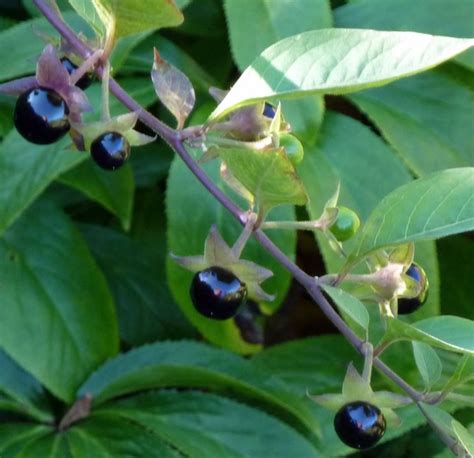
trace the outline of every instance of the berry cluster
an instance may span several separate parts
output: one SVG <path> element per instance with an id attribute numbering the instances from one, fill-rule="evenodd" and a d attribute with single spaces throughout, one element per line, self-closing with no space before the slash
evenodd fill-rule
<path id="1" fill-rule="evenodd" d="M 14 124 L 18 132 L 28 141 L 35 144 L 44 145 L 55 143 L 71 131 L 71 111 L 66 98 L 55 88 L 53 82 L 49 87 L 38 85 L 25 91 L 18 97 L 14 112 Z M 90 148 L 91 155 L 96 164 L 106 170 L 115 170 L 122 166 L 130 155 L 130 143 L 121 133 L 113 131 L 107 131 L 96 137 L 92 142 Z M 77 82 L 75 86 L 82 90 L 88 89 L 93 80 L 93 72 L 86 72 Z M 71 77 L 78 68 L 69 58 L 63 57 L 60 61 L 61 65 Z M 44 54 L 40 60 L 39 65 L 49 66 L 50 69 L 54 64 L 51 49 L 47 48 Z M 40 63 L 43 57 L 45 63 Z"/>

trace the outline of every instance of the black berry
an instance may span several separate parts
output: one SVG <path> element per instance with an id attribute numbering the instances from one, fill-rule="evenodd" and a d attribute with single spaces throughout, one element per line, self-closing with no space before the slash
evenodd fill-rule
<path id="1" fill-rule="evenodd" d="M 268 118 L 273 119 L 276 113 L 276 107 L 271 104 L 267 102 L 265 102 L 263 113 L 263 117 L 264 116 Z"/>
<path id="2" fill-rule="evenodd" d="M 426 301 L 428 297 L 428 293 L 429 285 L 426 275 L 423 269 L 416 263 L 412 263 L 406 272 L 407 275 L 416 281 L 421 284 L 421 290 L 420 294 L 416 297 L 412 298 L 398 298 L 398 314 L 408 314 L 412 313 L 422 306 Z"/>
<path id="3" fill-rule="evenodd" d="M 191 298 L 196 310 L 206 317 L 218 320 L 225 320 L 235 316 L 240 307 L 245 304 L 247 296 L 247 286 L 242 282 L 230 271 L 218 266 L 213 266 L 196 273 L 192 281 L 190 291 Z"/>
<path id="4" fill-rule="evenodd" d="M 357 449 L 365 449 L 373 446 L 381 439 L 385 432 L 386 424 L 385 418 L 379 408 L 363 401 L 356 401 L 347 404 L 340 408 L 335 417 L 334 422 L 334 427 L 337 434 L 343 443 L 351 447 Z"/>
<path id="5" fill-rule="evenodd" d="M 17 130 L 25 139 L 32 143 L 39 144 L 52 144 L 64 136 L 70 130 L 70 124 L 68 119 L 69 109 L 63 98 L 54 90 L 40 87 L 29 90 L 23 93 L 17 100 L 14 114 L 14 123 Z"/>
<path id="6" fill-rule="evenodd" d="M 83 90 L 87 89 L 91 84 L 93 80 L 93 72 L 87 72 L 77 81 L 76 86 Z M 68 72 L 71 75 L 76 71 L 78 67 L 69 59 L 64 56 L 61 60 L 63 66 Z"/>
<path id="7" fill-rule="evenodd" d="M 91 154 L 93 159 L 97 165 L 106 170 L 115 170 L 121 167 L 127 160 L 130 154 L 130 145 L 127 139 L 119 133 L 113 132 L 106 132 L 101 135 L 92 142 L 91 147 Z"/>

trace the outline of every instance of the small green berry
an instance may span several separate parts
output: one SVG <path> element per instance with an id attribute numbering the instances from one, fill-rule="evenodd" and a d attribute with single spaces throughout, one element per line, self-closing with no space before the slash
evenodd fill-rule
<path id="1" fill-rule="evenodd" d="M 360 226 L 360 220 L 357 214 L 352 210 L 346 207 L 341 206 L 336 220 L 330 228 L 330 232 L 331 231 L 338 241 L 342 242 L 347 240 L 354 236 Z"/>
<path id="2" fill-rule="evenodd" d="M 285 133 L 281 134 L 279 139 L 280 143 L 280 147 L 283 147 L 287 156 L 291 162 L 294 166 L 298 165 L 302 160 L 304 156 L 304 150 L 303 146 L 299 140 L 294 136 L 290 134 Z"/>

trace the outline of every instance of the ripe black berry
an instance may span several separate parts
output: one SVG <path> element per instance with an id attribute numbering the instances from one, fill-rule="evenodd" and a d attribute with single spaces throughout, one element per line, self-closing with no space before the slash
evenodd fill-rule
<path id="1" fill-rule="evenodd" d="M 70 124 L 68 119 L 69 109 L 62 97 L 55 90 L 40 87 L 29 90 L 20 95 L 16 103 L 14 114 L 14 123 L 17 130 L 25 139 L 32 143 L 39 144 L 51 144 L 55 142 L 65 135 L 70 130 Z"/>
<path id="2" fill-rule="evenodd" d="M 191 298 L 196 310 L 206 317 L 218 320 L 225 320 L 234 316 L 242 305 L 246 302 L 247 294 L 247 286 L 242 282 L 230 271 L 218 266 L 213 266 L 196 273 L 192 281 L 190 291 Z"/>
<path id="3" fill-rule="evenodd" d="M 91 84 L 93 80 L 93 72 L 87 72 L 77 81 L 76 86 L 83 90 L 87 89 Z M 67 70 L 70 75 L 76 71 L 78 67 L 69 59 L 67 57 L 63 57 L 61 60 L 63 67 Z"/>
<path id="4" fill-rule="evenodd" d="M 130 153 L 130 145 L 127 139 L 119 133 L 113 132 L 106 132 L 101 135 L 92 142 L 91 147 L 91 155 L 96 164 L 102 168 L 108 170 L 115 170 L 121 167 L 129 157 Z"/>
<path id="5" fill-rule="evenodd" d="M 428 297 L 428 290 L 429 286 L 427 278 L 425 273 L 423 269 L 416 263 L 412 263 L 406 272 L 407 275 L 419 283 L 420 283 L 422 288 L 420 293 L 417 297 L 411 298 L 398 298 L 398 314 L 409 314 L 415 311 L 425 303 Z"/>
<path id="6" fill-rule="evenodd" d="M 271 104 L 267 102 L 266 101 L 264 107 L 263 116 L 264 116 L 268 118 L 273 119 L 276 113 L 276 107 Z"/>
<path id="7" fill-rule="evenodd" d="M 356 401 L 347 404 L 340 408 L 335 417 L 334 422 L 334 427 L 337 434 L 342 441 L 347 445 L 353 448 L 360 449 L 365 449 L 373 446 L 381 439 L 385 432 L 386 424 L 385 418 L 379 408 L 363 401 Z"/>

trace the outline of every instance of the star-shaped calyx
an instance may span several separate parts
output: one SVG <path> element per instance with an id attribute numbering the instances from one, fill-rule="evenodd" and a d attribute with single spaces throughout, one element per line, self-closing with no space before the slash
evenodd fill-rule
<path id="1" fill-rule="evenodd" d="M 190 256 L 182 257 L 171 254 L 171 257 L 181 266 L 194 273 L 199 272 L 211 267 L 221 267 L 233 273 L 242 282 L 246 285 L 249 299 L 256 301 L 271 301 L 276 297 L 267 293 L 261 288 L 260 284 L 274 274 L 271 271 L 250 261 L 240 259 L 240 255 L 242 247 L 238 240 L 232 249 L 223 239 L 219 233 L 215 225 L 213 225 L 205 242 L 204 255 L 200 256 Z"/>
<path id="2" fill-rule="evenodd" d="M 360 401 L 369 403 L 378 407 L 382 412 L 389 425 L 394 426 L 399 426 L 401 422 L 398 416 L 392 409 L 403 407 L 413 402 L 410 398 L 386 391 L 373 391 L 368 381 L 361 376 L 351 362 L 347 370 L 343 384 L 341 393 L 314 395 L 309 394 L 310 398 L 320 405 L 330 410 L 337 411 L 343 406 L 352 402 Z"/>

